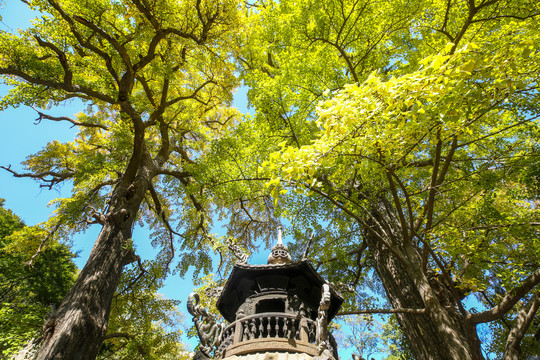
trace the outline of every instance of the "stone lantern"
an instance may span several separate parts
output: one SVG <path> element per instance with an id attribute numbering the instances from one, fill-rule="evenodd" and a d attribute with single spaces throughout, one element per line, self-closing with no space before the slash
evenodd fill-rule
<path id="1" fill-rule="evenodd" d="M 308 260 L 292 262 L 287 247 L 281 242 L 281 228 L 276 245 L 272 249 L 267 265 L 248 265 L 246 256 L 236 256 L 241 259 L 234 267 L 217 300 L 216 307 L 228 324 L 220 324 L 204 309 L 198 305 L 198 294 L 191 294 L 188 303 L 188 309 L 193 316 L 201 342 L 200 349 L 195 358 L 208 358 L 238 360 L 283 360 L 338 359 L 335 342 L 326 327 L 338 311 L 343 301 L 342 297 L 328 284 L 317 273 Z M 230 246 L 238 254 L 238 247 Z"/>

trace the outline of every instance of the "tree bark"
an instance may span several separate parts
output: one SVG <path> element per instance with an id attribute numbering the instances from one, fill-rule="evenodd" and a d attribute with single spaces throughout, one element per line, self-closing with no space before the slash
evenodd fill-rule
<path id="1" fill-rule="evenodd" d="M 407 339 L 411 350 L 417 360 L 484 360 L 475 328 L 469 325 L 451 300 L 451 294 L 435 279 L 430 279 L 422 270 L 422 259 L 416 248 L 411 245 L 402 245 L 393 247 L 392 251 L 374 235 L 366 231 L 364 235 L 374 261 L 374 265 L 384 287 L 389 300 L 394 308 L 426 309 L 426 314 L 397 313 L 396 316 Z M 399 252 L 403 260 L 398 259 L 394 252 Z M 385 232 L 399 235 L 398 231 Z"/>
<path id="2" fill-rule="evenodd" d="M 515 321 L 515 323 L 511 330 L 506 343 L 504 358 L 506 360 L 520 360 L 521 349 L 520 345 L 523 338 L 540 306 L 540 293 L 535 293 L 523 308 L 519 311 Z"/>
<path id="3" fill-rule="evenodd" d="M 44 327 L 43 341 L 37 354 L 37 360 L 50 360 L 54 359 L 71 360 L 90 360 L 95 359 L 100 345 L 106 333 L 111 304 L 116 289 L 124 266 L 129 263 L 133 262 L 136 258 L 131 246 L 132 227 L 149 182 L 138 176 L 129 186 L 118 185 L 113 193 L 111 203 L 115 203 L 103 217 L 103 227 L 97 239 L 86 263 L 74 285 L 65 297 L 56 313 L 47 321 Z"/>

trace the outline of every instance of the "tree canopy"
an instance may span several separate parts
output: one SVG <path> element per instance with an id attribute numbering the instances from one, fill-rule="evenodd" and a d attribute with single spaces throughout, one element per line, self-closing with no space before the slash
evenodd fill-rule
<path id="1" fill-rule="evenodd" d="M 132 228 L 140 220 L 155 229 L 152 242 L 160 251 L 152 266 L 167 273 L 177 251 L 184 250 L 184 259 L 179 262 L 182 270 L 196 263 L 198 269 L 209 269 L 210 258 L 206 250 L 209 200 L 197 187 L 195 173 L 211 139 L 226 131 L 237 119 L 236 110 L 230 107 L 231 91 L 237 84 L 230 55 L 236 46 L 231 37 L 241 23 L 236 2 L 190 1 L 51 1 L 25 2 L 42 14 L 31 27 L 16 34 L 0 33 L 0 75 L 12 89 L 0 102 L 0 108 L 23 105 L 35 107 L 41 121 L 66 121 L 78 127 L 79 131 L 72 142 L 62 143 L 54 141 L 25 161 L 26 172 L 19 172 L 6 165 L 5 169 L 17 176 L 35 178 L 47 189 L 68 181 L 73 184 L 72 197 L 57 200 L 55 212 L 43 227 L 52 234 L 65 238 L 94 224 L 103 226 L 88 261 L 61 305 L 45 325 L 45 337 L 38 358 L 94 358 L 105 337 L 111 304 L 124 267 L 129 264 L 140 265 L 134 279 L 153 275 L 139 260 L 132 238 Z M 88 108 L 75 116 L 55 117 L 47 114 L 47 107 L 74 99 L 82 101 Z M 178 228 L 170 226 L 170 217 L 179 222 Z"/>
<path id="2" fill-rule="evenodd" d="M 537 166 L 538 160 L 538 17 L 540 10 L 537 3 L 524 1 L 405 1 L 307 1 L 264 2 L 250 14 L 257 20 L 242 56 L 243 78 L 250 87 L 249 96 L 256 113 L 252 121 L 268 135 L 280 139 L 261 168 L 283 212 L 291 220 L 301 252 L 307 240 L 298 230 L 311 227 L 317 234 L 311 251 L 329 277 L 367 291 L 351 298 L 345 313 L 395 312 L 416 358 L 483 358 L 476 329 L 477 324 L 507 319 L 502 326 L 506 327 L 505 356 L 513 359 L 537 308 L 539 275 Z M 378 305 L 369 294 L 381 289 L 376 285 L 362 283 L 375 275 L 392 310 L 372 308 Z M 468 295 L 483 303 L 487 311 L 465 308 Z M 445 347 L 438 347 L 436 339 L 444 339 Z M 424 324 L 440 324 L 439 330 Z"/>
<path id="3" fill-rule="evenodd" d="M 146 294 L 155 314 L 165 317 L 171 307 L 152 295 L 156 285 L 145 281 L 164 278 L 175 265 L 183 275 L 189 266 L 209 272 L 214 251 L 227 263 L 233 257 L 224 250 L 224 238 L 210 234 L 213 219 L 227 220 L 227 235 L 248 249 L 272 234 L 280 217 L 287 220 L 292 250 L 299 257 L 309 245 L 309 257 L 331 281 L 350 289 L 342 314 L 393 313 L 415 359 L 483 359 L 486 349 L 511 360 L 539 351 L 532 324 L 538 320 L 540 270 L 539 215 L 539 145 L 540 5 L 535 0 L 382 0 L 291 0 L 243 2 L 204 0 L 135 0 L 111 1 L 38 0 L 24 1 L 43 15 L 21 34 L 0 33 L 0 76 L 12 90 L 0 100 L 0 108 L 25 105 L 35 108 L 41 121 L 67 121 L 80 129 L 72 143 L 53 142 L 26 160 L 24 172 L 4 165 L 16 177 L 32 177 L 48 188 L 72 181 L 72 197 L 57 200 L 55 211 L 43 227 L 42 239 L 57 237 L 65 239 L 95 223 L 103 226 L 87 263 L 56 313 L 45 323 L 45 336 L 38 358 L 94 359 L 106 334 L 112 303 L 134 304 L 114 297 L 119 284 L 137 283 L 150 289 Z M 132 239 L 132 228 L 140 222 L 154 229 L 151 242 L 160 251 L 155 260 L 143 263 L 137 255 L 137 240 Z M 75 99 L 82 101 L 87 110 L 74 116 L 56 117 L 47 114 L 48 107 Z M 242 116 L 231 105 L 232 91 L 243 81 L 254 113 Z M 488 342 L 478 336 L 477 325 L 487 323 L 493 327 Z M 129 324 L 111 320 L 110 326 L 120 335 Z M 95 340 L 86 342 L 70 337 L 69 333 Z M 483 305 L 481 309 L 471 308 L 472 298 Z M 141 327 L 152 329 L 141 313 Z"/>

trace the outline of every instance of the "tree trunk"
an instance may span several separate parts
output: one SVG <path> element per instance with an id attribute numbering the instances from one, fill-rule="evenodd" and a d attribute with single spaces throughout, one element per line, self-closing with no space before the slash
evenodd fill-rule
<path id="1" fill-rule="evenodd" d="M 519 360 L 521 353 L 521 342 L 540 306 L 540 293 L 535 293 L 523 308 L 519 311 L 514 324 L 509 334 L 505 348 L 504 359 L 507 360 Z"/>
<path id="2" fill-rule="evenodd" d="M 105 216 L 100 215 L 103 226 L 86 263 L 74 285 L 64 299 L 56 313 L 52 315 L 45 325 L 43 341 L 37 355 L 37 360 L 50 360 L 54 359 L 71 360 L 94 360 L 107 329 L 107 326 L 112 300 L 125 264 L 133 262 L 136 258 L 131 246 L 132 226 L 146 190 L 145 182 L 139 177 L 128 188 L 115 188 L 111 202 L 118 204 L 111 207 Z"/>
<path id="3" fill-rule="evenodd" d="M 434 289 L 429 280 L 422 270 L 420 255 L 411 245 L 407 252 L 393 249 L 402 253 L 408 264 L 403 264 L 392 252 L 372 235 L 364 234 L 375 264 L 375 268 L 383 284 L 389 300 L 394 308 L 400 308 L 429 309 L 426 314 L 419 314 L 397 313 L 397 318 L 408 341 L 412 352 L 417 360 L 466 360 L 470 359 L 477 360 L 484 359 L 480 349 L 480 345 L 475 329 L 469 327 L 453 304 L 446 303 L 445 299 L 441 299 L 441 292 Z"/>

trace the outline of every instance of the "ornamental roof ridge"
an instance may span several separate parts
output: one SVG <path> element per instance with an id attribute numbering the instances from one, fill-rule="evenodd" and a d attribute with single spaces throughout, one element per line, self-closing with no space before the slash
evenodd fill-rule
<path id="1" fill-rule="evenodd" d="M 267 261 L 268 265 L 285 264 L 290 263 L 292 260 L 288 250 L 287 246 L 283 244 L 282 237 L 282 226 L 279 226 L 278 229 L 277 243 L 272 247 L 271 252 L 269 256 Z"/>

